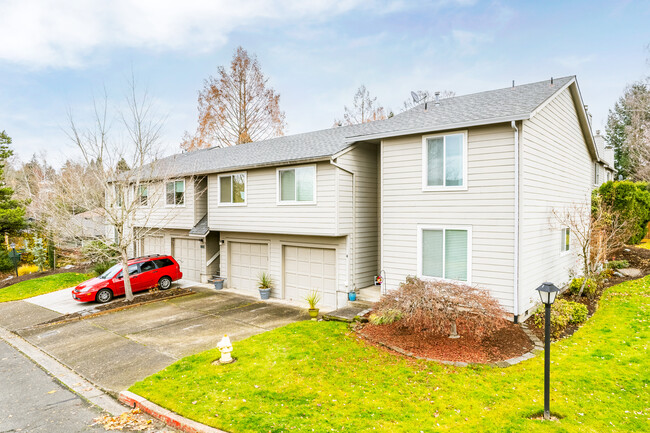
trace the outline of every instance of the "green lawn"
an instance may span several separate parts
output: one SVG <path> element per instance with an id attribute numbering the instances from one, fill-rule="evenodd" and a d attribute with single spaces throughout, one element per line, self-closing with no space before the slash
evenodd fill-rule
<path id="1" fill-rule="evenodd" d="M 608 288 L 602 299 L 600 308 L 590 321 L 573 335 L 552 345 L 552 392 L 551 409 L 565 418 L 551 423 L 527 419 L 530 415 L 543 409 L 543 355 L 505 369 L 487 367 L 473 368 L 449 367 L 430 362 L 403 359 L 355 340 L 345 324 L 333 322 L 301 322 L 258 335 L 234 344 L 235 364 L 214 367 L 210 362 L 219 357 L 219 351 L 212 350 L 182 359 L 164 370 L 132 386 L 130 390 L 176 412 L 206 424 L 232 432 L 348 431 L 417 432 L 421 431 L 478 432 L 650 432 L 650 277 Z"/>
<path id="2" fill-rule="evenodd" d="M 0 302 L 4 302 L 18 300 L 28 298 L 66 288 L 75 286 L 93 276 L 91 274 L 71 273 L 60 273 L 24 281 L 0 289 Z"/>

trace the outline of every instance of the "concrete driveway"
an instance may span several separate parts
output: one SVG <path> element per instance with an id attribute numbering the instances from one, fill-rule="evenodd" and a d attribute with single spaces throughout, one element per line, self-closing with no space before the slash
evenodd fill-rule
<path id="1" fill-rule="evenodd" d="M 23 301 L 0 304 L 0 326 L 10 329 L 108 391 L 118 392 L 127 388 L 132 384 L 164 368 L 182 357 L 215 347 L 224 334 L 228 334 L 234 342 L 296 321 L 309 319 L 305 310 L 272 302 L 264 302 L 252 297 L 224 291 L 217 292 L 204 286 L 191 287 L 199 293 L 158 302 L 69 323 L 45 326 L 32 326 L 38 323 L 57 317 L 58 313 L 35 304 Z"/>

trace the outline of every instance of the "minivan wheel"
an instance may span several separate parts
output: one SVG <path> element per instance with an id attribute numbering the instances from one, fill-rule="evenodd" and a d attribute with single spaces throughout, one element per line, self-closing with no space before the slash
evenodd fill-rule
<path id="1" fill-rule="evenodd" d="M 104 288 L 97 292 L 96 297 L 96 301 L 103 304 L 108 302 L 112 300 L 113 298 L 113 294 L 111 290 L 106 288 Z"/>
<path id="2" fill-rule="evenodd" d="M 172 282 L 171 278 L 167 276 L 160 278 L 158 285 L 161 291 L 162 290 L 166 290 L 171 288 Z"/>

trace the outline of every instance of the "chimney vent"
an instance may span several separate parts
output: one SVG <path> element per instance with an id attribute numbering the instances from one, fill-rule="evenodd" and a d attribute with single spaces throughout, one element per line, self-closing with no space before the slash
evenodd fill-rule
<path id="1" fill-rule="evenodd" d="M 550 82 L 551 86 L 552 85 L 554 84 L 554 80 L 553 77 L 551 77 Z"/>

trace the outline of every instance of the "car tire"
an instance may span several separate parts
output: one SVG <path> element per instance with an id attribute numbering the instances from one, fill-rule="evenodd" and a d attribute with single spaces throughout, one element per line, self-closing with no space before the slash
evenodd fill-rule
<path id="1" fill-rule="evenodd" d="M 96 295 L 96 301 L 103 304 L 109 302 L 113 299 L 113 292 L 109 289 L 105 288 L 100 290 L 99 290 Z"/>
<path id="2" fill-rule="evenodd" d="M 167 290 L 171 288 L 172 282 L 171 278 L 167 276 L 163 276 L 158 282 L 158 286 L 160 290 Z"/>

